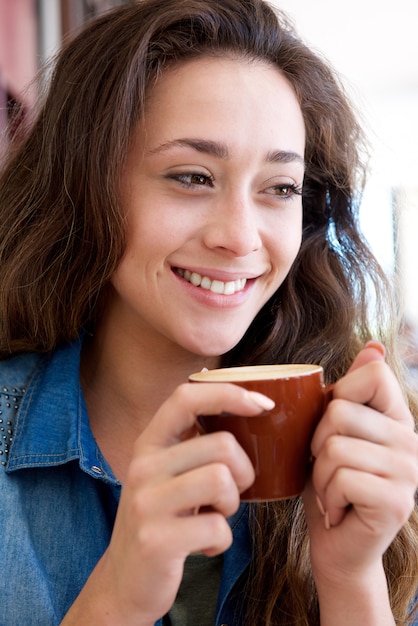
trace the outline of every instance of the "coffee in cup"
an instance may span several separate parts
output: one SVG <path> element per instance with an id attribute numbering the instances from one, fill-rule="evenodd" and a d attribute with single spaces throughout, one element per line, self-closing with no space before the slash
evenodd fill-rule
<path id="1" fill-rule="evenodd" d="M 252 391 L 256 391 L 273 399 L 275 403 L 274 409 L 252 416 L 245 416 L 228 413 L 223 413 L 216 415 L 200 415 L 197 420 L 204 432 L 228 431 L 232 433 L 248 455 L 253 464 L 256 476 L 253 484 L 241 496 L 241 500 L 250 501 L 263 501 L 283 499 L 298 495 L 303 491 L 310 468 L 311 460 L 310 444 L 315 429 L 325 409 L 329 395 L 323 381 L 323 370 L 321 366 L 310 364 L 289 364 L 287 365 L 267 365 L 234 367 L 203 371 L 190 375 L 189 381 L 204 383 L 224 382 L 233 383 Z"/>

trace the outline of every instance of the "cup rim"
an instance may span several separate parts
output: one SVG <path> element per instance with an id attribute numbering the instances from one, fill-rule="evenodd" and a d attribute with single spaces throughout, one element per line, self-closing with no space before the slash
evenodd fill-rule
<path id="1" fill-rule="evenodd" d="M 304 363 L 293 363 L 291 364 L 282 364 L 254 365 L 219 368 L 208 370 L 203 370 L 189 375 L 188 379 L 192 382 L 244 382 L 254 380 L 275 380 L 301 377 L 323 372 L 322 366 L 316 364 Z M 229 374 L 225 377 L 226 369 Z"/>

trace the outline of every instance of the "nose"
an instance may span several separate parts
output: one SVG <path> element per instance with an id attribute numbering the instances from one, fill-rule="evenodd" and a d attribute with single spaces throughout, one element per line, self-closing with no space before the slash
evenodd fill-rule
<path id="1" fill-rule="evenodd" d="M 217 200 L 216 205 L 211 207 L 210 218 L 205 228 L 204 235 L 204 242 L 207 247 L 213 249 L 218 248 L 233 256 L 245 256 L 260 249 L 262 245 L 262 240 L 260 230 L 259 217 L 256 204 L 252 201 L 251 197 L 241 194 L 229 194 Z"/>

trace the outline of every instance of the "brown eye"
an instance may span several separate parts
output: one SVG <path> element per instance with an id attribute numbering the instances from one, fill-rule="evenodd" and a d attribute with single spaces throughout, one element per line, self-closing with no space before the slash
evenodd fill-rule
<path id="1" fill-rule="evenodd" d="M 270 187 L 267 191 L 267 193 L 270 193 L 275 196 L 286 199 L 290 199 L 294 196 L 302 196 L 302 188 L 294 184 L 280 184 L 282 185 L 277 185 Z"/>
<path id="2" fill-rule="evenodd" d="M 200 174 L 193 174 L 191 175 L 190 176 L 190 182 L 191 184 L 202 185 L 206 184 L 209 180 L 208 177 Z"/>
<path id="3" fill-rule="evenodd" d="M 180 183 L 184 187 L 188 188 L 195 187 L 213 187 L 213 181 L 212 177 L 204 174 L 196 173 L 180 173 L 178 174 L 170 174 L 169 178 L 175 180 Z"/>
<path id="4" fill-rule="evenodd" d="M 275 194 L 279 196 L 290 196 L 293 190 L 291 186 L 281 186 L 275 188 Z"/>

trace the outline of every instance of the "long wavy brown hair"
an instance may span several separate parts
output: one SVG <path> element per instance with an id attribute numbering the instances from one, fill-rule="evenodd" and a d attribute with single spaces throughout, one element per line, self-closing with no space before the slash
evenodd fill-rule
<path id="1" fill-rule="evenodd" d="M 119 195 L 119 175 L 135 126 L 140 122 L 148 90 L 166 69 L 184 60 L 204 55 L 262 60 L 275 66 L 287 77 L 298 97 L 306 127 L 306 173 L 303 192 L 304 218 L 302 248 L 286 281 L 260 312 L 238 345 L 224 357 L 224 364 L 309 361 L 323 365 L 329 382 L 344 374 L 363 343 L 372 336 L 385 342 L 390 365 L 401 375 L 396 349 L 396 297 L 363 238 L 358 226 L 358 209 L 365 177 L 365 144 L 361 128 L 342 87 L 329 65 L 303 43 L 285 16 L 262 0 L 144 0 L 128 3 L 91 23 L 79 36 L 67 44 L 57 58 L 50 88 L 26 139 L 15 144 L 0 179 L 0 356 L 4 358 L 21 351 L 52 351 L 58 344 L 72 340 L 84 329 L 93 327 L 106 301 L 106 287 L 125 249 L 125 225 Z M 247 593 L 247 624 L 258 626 L 319 624 L 318 604 L 310 565 L 309 539 L 301 500 L 295 499 L 280 503 L 253 505 L 251 514 L 255 551 Z M 385 563 L 394 615 L 399 625 L 407 625 L 418 584 L 418 525 L 416 511 L 385 554 Z M 415 400 L 409 395 L 411 409 L 417 414 Z"/>

